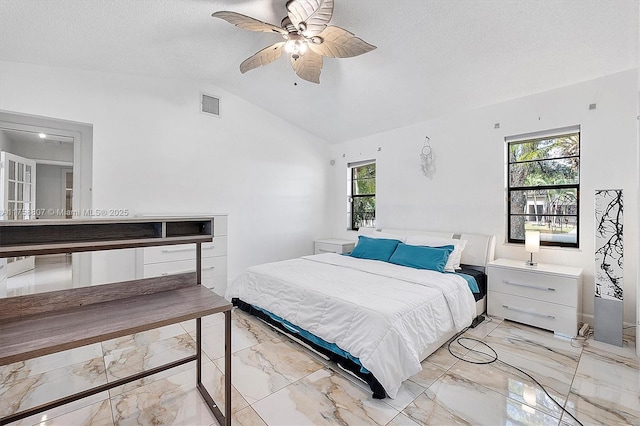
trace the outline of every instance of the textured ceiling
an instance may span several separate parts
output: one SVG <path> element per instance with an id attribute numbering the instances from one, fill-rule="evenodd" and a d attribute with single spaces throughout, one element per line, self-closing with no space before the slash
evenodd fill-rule
<path id="1" fill-rule="evenodd" d="M 332 24 L 344 27 L 378 48 L 356 58 L 341 59 L 325 58 L 319 86 L 299 79 L 284 58 L 242 75 L 237 67 L 245 58 L 281 38 L 274 34 L 248 32 L 209 16 L 216 10 L 233 10 L 277 25 L 284 16 L 286 0 L 0 0 L 0 59 L 73 68 L 207 81 L 243 98 L 332 143 L 344 141 L 419 122 L 454 111 L 487 105 L 638 67 L 639 57 L 639 0 L 336 0 Z"/>

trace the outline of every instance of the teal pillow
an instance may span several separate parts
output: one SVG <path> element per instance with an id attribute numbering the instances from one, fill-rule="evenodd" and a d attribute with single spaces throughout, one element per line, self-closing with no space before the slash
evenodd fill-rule
<path id="1" fill-rule="evenodd" d="M 386 239 L 372 238 L 364 236 L 359 236 L 358 243 L 351 253 L 350 256 L 358 258 L 383 261 L 388 262 L 400 241 L 392 239 Z"/>
<path id="2" fill-rule="evenodd" d="M 440 247 L 416 246 L 399 243 L 389 262 L 399 265 L 419 269 L 425 269 L 443 272 L 450 254 L 455 248 L 453 245 L 449 245 Z"/>

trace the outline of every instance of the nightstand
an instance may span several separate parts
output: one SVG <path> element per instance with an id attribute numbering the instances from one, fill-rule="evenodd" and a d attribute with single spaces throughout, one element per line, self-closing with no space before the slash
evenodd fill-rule
<path id="1" fill-rule="evenodd" d="M 314 254 L 320 254 L 330 252 L 339 254 L 350 253 L 353 249 L 355 245 L 355 242 L 349 240 L 335 239 L 319 239 L 314 241 Z"/>
<path id="2" fill-rule="evenodd" d="M 582 268 L 548 264 L 539 264 L 535 266 L 526 266 L 524 260 L 498 259 L 487 264 L 488 288 L 487 313 L 491 315 L 553 331 L 556 334 L 572 338 L 577 334 L 579 319 L 582 309 Z"/>

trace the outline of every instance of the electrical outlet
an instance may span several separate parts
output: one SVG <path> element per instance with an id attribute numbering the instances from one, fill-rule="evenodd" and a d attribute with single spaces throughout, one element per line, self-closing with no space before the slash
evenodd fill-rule
<path id="1" fill-rule="evenodd" d="M 590 324 L 586 323 L 584 324 L 583 324 L 579 331 L 579 336 L 585 336 L 588 331 L 590 326 L 588 325 Z"/>

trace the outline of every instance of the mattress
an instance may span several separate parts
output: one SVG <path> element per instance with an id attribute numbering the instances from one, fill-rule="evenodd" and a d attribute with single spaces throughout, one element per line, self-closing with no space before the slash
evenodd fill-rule
<path id="1" fill-rule="evenodd" d="M 459 275 L 409 268 L 378 261 L 358 259 L 331 253 L 327 253 L 252 267 L 230 285 L 226 294 L 227 299 L 236 298 L 267 311 L 303 329 L 325 341 L 335 344 L 359 360 L 363 367 L 370 371 L 380 383 L 389 397 L 394 398 L 402 382 L 421 370 L 421 355 L 426 347 L 440 340 L 444 335 L 461 330 L 470 325 L 476 314 L 475 301 L 466 280 Z"/>

